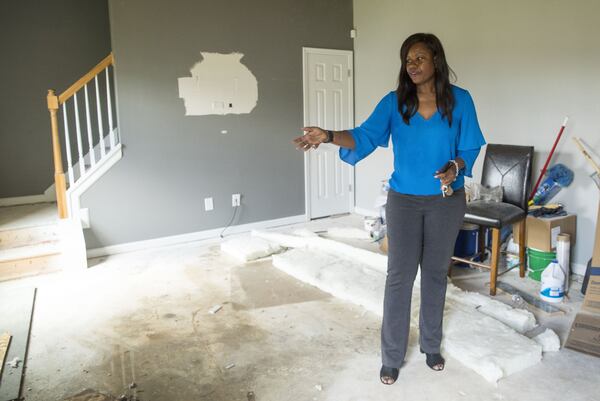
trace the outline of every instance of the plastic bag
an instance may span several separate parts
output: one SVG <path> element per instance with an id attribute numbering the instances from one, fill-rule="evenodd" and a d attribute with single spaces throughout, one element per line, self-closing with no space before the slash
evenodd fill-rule
<path id="1" fill-rule="evenodd" d="M 491 187 L 493 188 L 488 188 L 478 183 L 472 183 L 470 189 L 470 201 L 478 200 L 498 202 L 501 202 L 503 197 L 503 190 L 501 186 Z"/>

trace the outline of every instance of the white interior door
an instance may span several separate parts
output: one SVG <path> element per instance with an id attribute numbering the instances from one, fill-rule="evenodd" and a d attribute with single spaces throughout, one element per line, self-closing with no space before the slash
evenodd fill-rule
<path id="1" fill-rule="evenodd" d="M 304 126 L 315 126 L 331 130 L 343 130 L 352 128 L 354 123 L 353 106 L 353 94 L 352 51 L 308 48 L 303 48 Z M 338 154 L 338 146 L 329 144 L 321 144 L 318 149 L 307 152 L 305 158 L 306 204 L 307 215 L 311 219 L 349 212 L 354 209 L 354 172 L 353 167 L 341 161 Z"/>

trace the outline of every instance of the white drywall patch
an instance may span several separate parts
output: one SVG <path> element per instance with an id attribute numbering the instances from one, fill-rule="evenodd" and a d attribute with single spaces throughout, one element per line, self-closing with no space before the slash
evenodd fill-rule
<path id="1" fill-rule="evenodd" d="M 252 73 L 241 61 L 244 55 L 240 53 L 221 54 L 217 53 L 201 52 L 202 60 L 197 63 L 190 69 L 191 77 L 182 77 L 178 78 L 179 97 L 183 99 L 186 111 L 185 116 L 210 115 L 243 114 L 249 114 L 257 104 L 258 96 L 258 87 L 256 78 Z"/>

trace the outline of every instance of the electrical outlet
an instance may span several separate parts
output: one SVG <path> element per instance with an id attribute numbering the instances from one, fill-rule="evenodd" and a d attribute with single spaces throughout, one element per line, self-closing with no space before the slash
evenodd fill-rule
<path id="1" fill-rule="evenodd" d="M 232 207 L 239 207 L 241 204 L 241 194 L 233 194 L 232 197 Z"/>
<path id="2" fill-rule="evenodd" d="M 213 210 L 213 198 L 211 197 L 204 199 L 205 207 L 205 211 L 209 211 Z"/>

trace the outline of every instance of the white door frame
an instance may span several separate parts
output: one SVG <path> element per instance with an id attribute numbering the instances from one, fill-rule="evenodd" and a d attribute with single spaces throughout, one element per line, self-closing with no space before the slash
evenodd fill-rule
<path id="1" fill-rule="evenodd" d="M 347 56 L 350 75 L 348 82 L 348 100 L 349 110 L 347 123 L 349 128 L 354 127 L 354 101 L 353 88 L 354 84 L 353 61 L 353 50 L 347 50 L 325 49 L 320 48 L 302 47 L 303 79 L 303 122 L 304 126 L 308 126 L 308 85 L 307 80 L 308 74 L 306 61 L 308 54 L 343 55 Z M 309 151 L 304 152 L 304 170 L 305 192 L 305 215 L 308 222 L 311 218 L 311 201 L 310 162 Z M 352 186 L 352 193 L 349 197 L 349 212 L 353 212 L 355 205 L 355 196 L 356 192 L 355 181 L 355 174 L 354 167 L 351 165 L 350 170 L 349 181 Z"/>

